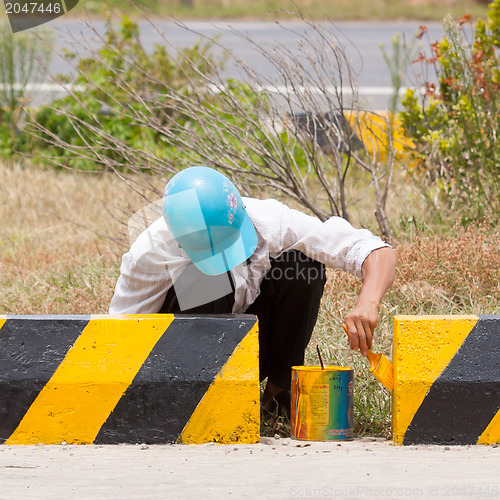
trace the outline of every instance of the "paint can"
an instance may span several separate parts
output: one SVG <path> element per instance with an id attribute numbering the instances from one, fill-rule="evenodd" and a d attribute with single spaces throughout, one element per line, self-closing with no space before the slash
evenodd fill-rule
<path id="1" fill-rule="evenodd" d="M 351 440 L 353 436 L 353 387 L 354 371 L 351 367 L 328 366 L 321 367 L 309 366 L 293 366 L 292 371 L 291 396 L 291 437 L 295 439 L 317 441 L 342 440 Z"/>

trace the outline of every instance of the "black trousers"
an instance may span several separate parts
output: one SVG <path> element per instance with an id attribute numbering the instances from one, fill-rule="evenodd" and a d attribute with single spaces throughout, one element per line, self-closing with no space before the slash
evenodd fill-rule
<path id="1" fill-rule="evenodd" d="M 271 260 L 271 268 L 262 282 L 259 296 L 245 312 L 257 316 L 259 323 L 259 356 L 260 380 L 267 379 L 285 389 L 289 389 L 291 384 L 291 366 L 302 365 L 304 361 L 304 353 L 309 341 L 317 319 L 321 299 L 326 278 L 324 265 L 295 250 L 286 252 L 276 259 Z M 232 312 L 234 301 L 234 292 L 225 296 L 197 307 L 181 311 L 174 287 L 168 290 L 160 313 L 211 314 L 223 314 Z"/>

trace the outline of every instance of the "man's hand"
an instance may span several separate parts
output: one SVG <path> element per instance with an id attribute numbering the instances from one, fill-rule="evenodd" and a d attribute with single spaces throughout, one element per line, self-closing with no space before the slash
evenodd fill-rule
<path id="1" fill-rule="evenodd" d="M 359 348 L 363 356 L 367 356 L 368 349 L 371 349 L 374 331 L 379 321 L 378 307 L 383 297 L 395 279 L 396 254 L 393 249 L 385 247 L 373 251 L 365 260 L 362 267 L 363 273 L 363 283 L 355 307 L 345 318 L 344 322 L 347 328 L 347 332 L 350 348 L 355 350 Z"/>
<path id="2" fill-rule="evenodd" d="M 379 320 L 378 307 L 378 303 L 369 303 L 371 302 L 362 303 L 358 300 L 355 307 L 345 318 L 344 322 L 346 326 L 346 332 L 348 336 L 350 348 L 354 350 L 360 349 L 361 353 L 366 357 L 368 349 L 371 349 L 374 332 Z"/>

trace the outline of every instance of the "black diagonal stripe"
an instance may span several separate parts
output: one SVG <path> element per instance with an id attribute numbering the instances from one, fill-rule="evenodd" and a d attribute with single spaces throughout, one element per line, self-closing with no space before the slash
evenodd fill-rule
<path id="1" fill-rule="evenodd" d="M 403 444 L 435 443 L 440 444 L 474 444 L 500 408 L 500 316 L 480 316 L 478 321 L 441 375 L 433 384 L 415 415 L 405 434 Z"/>
<path id="2" fill-rule="evenodd" d="M 155 346 L 127 390 L 97 435 L 95 443 L 117 444 L 122 443 L 160 443 L 175 442 L 216 375 L 228 359 L 238 344 L 252 328 L 256 321 L 255 317 L 249 315 L 205 316 L 190 316 L 176 315 L 174 320 Z"/>
<path id="3" fill-rule="evenodd" d="M 52 376 L 70 348 L 79 336 L 89 321 L 89 316 L 9 316 L 0 330 L 0 443 L 5 442 L 17 427 L 27 411 L 44 386 Z"/>

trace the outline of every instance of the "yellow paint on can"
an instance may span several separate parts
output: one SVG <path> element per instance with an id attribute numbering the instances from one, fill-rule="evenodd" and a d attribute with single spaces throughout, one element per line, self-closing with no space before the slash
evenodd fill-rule
<path id="1" fill-rule="evenodd" d="M 135 376 L 156 343 L 174 319 L 173 315 L 158 315 L 144 317 L 131 315 L 120 316 L 115 318 L 108 316 L 93 316 L 49 381 L 39 394 L 6 444 L 57 444 L 62 442 L 78 444 L 91 444 L 102 426 Z"/>
<path id="2" fill-rule="evenodd" d="M 312 366 L 293 366 L 292 370 L 291 397 L 291 436 L 296 439 L 320 441 L 335 440 L 349 440 L 353 438 L 353 369 L 349 367 L 327 366 L 322 367 Z"/>
<path id="3" fill-rule="evenodd" d="M 430 388 L 446 367 L 478 320 L 477 316 L 402 316 L 394 316 L 394 333 L 393 352 L 394 384 L 392 422 L 393 440 L 398 444 L 402 444 L 407 429 Z"/>
<path id="4" fill-rule="evenodd" d="M 249 444 L 258 443 L 260 438 L 260 396 L 258 348 L 258 322 L 240 342 L 228 360 L 217 375 L 188 421 L 179 438 L 179 442 L 186 444 L 196 444 L 210 442 L 221 444 L 228 444 L 232 443 Z"/>
<path id="5" fill-rule="evenodd" d="M 495 443 L 500 444 L 500 408 L 495 416 L 491 421 L 483 433 L 482 433 L 477 442 L 479 444 L 484 444 L 489 445 Z"/>

